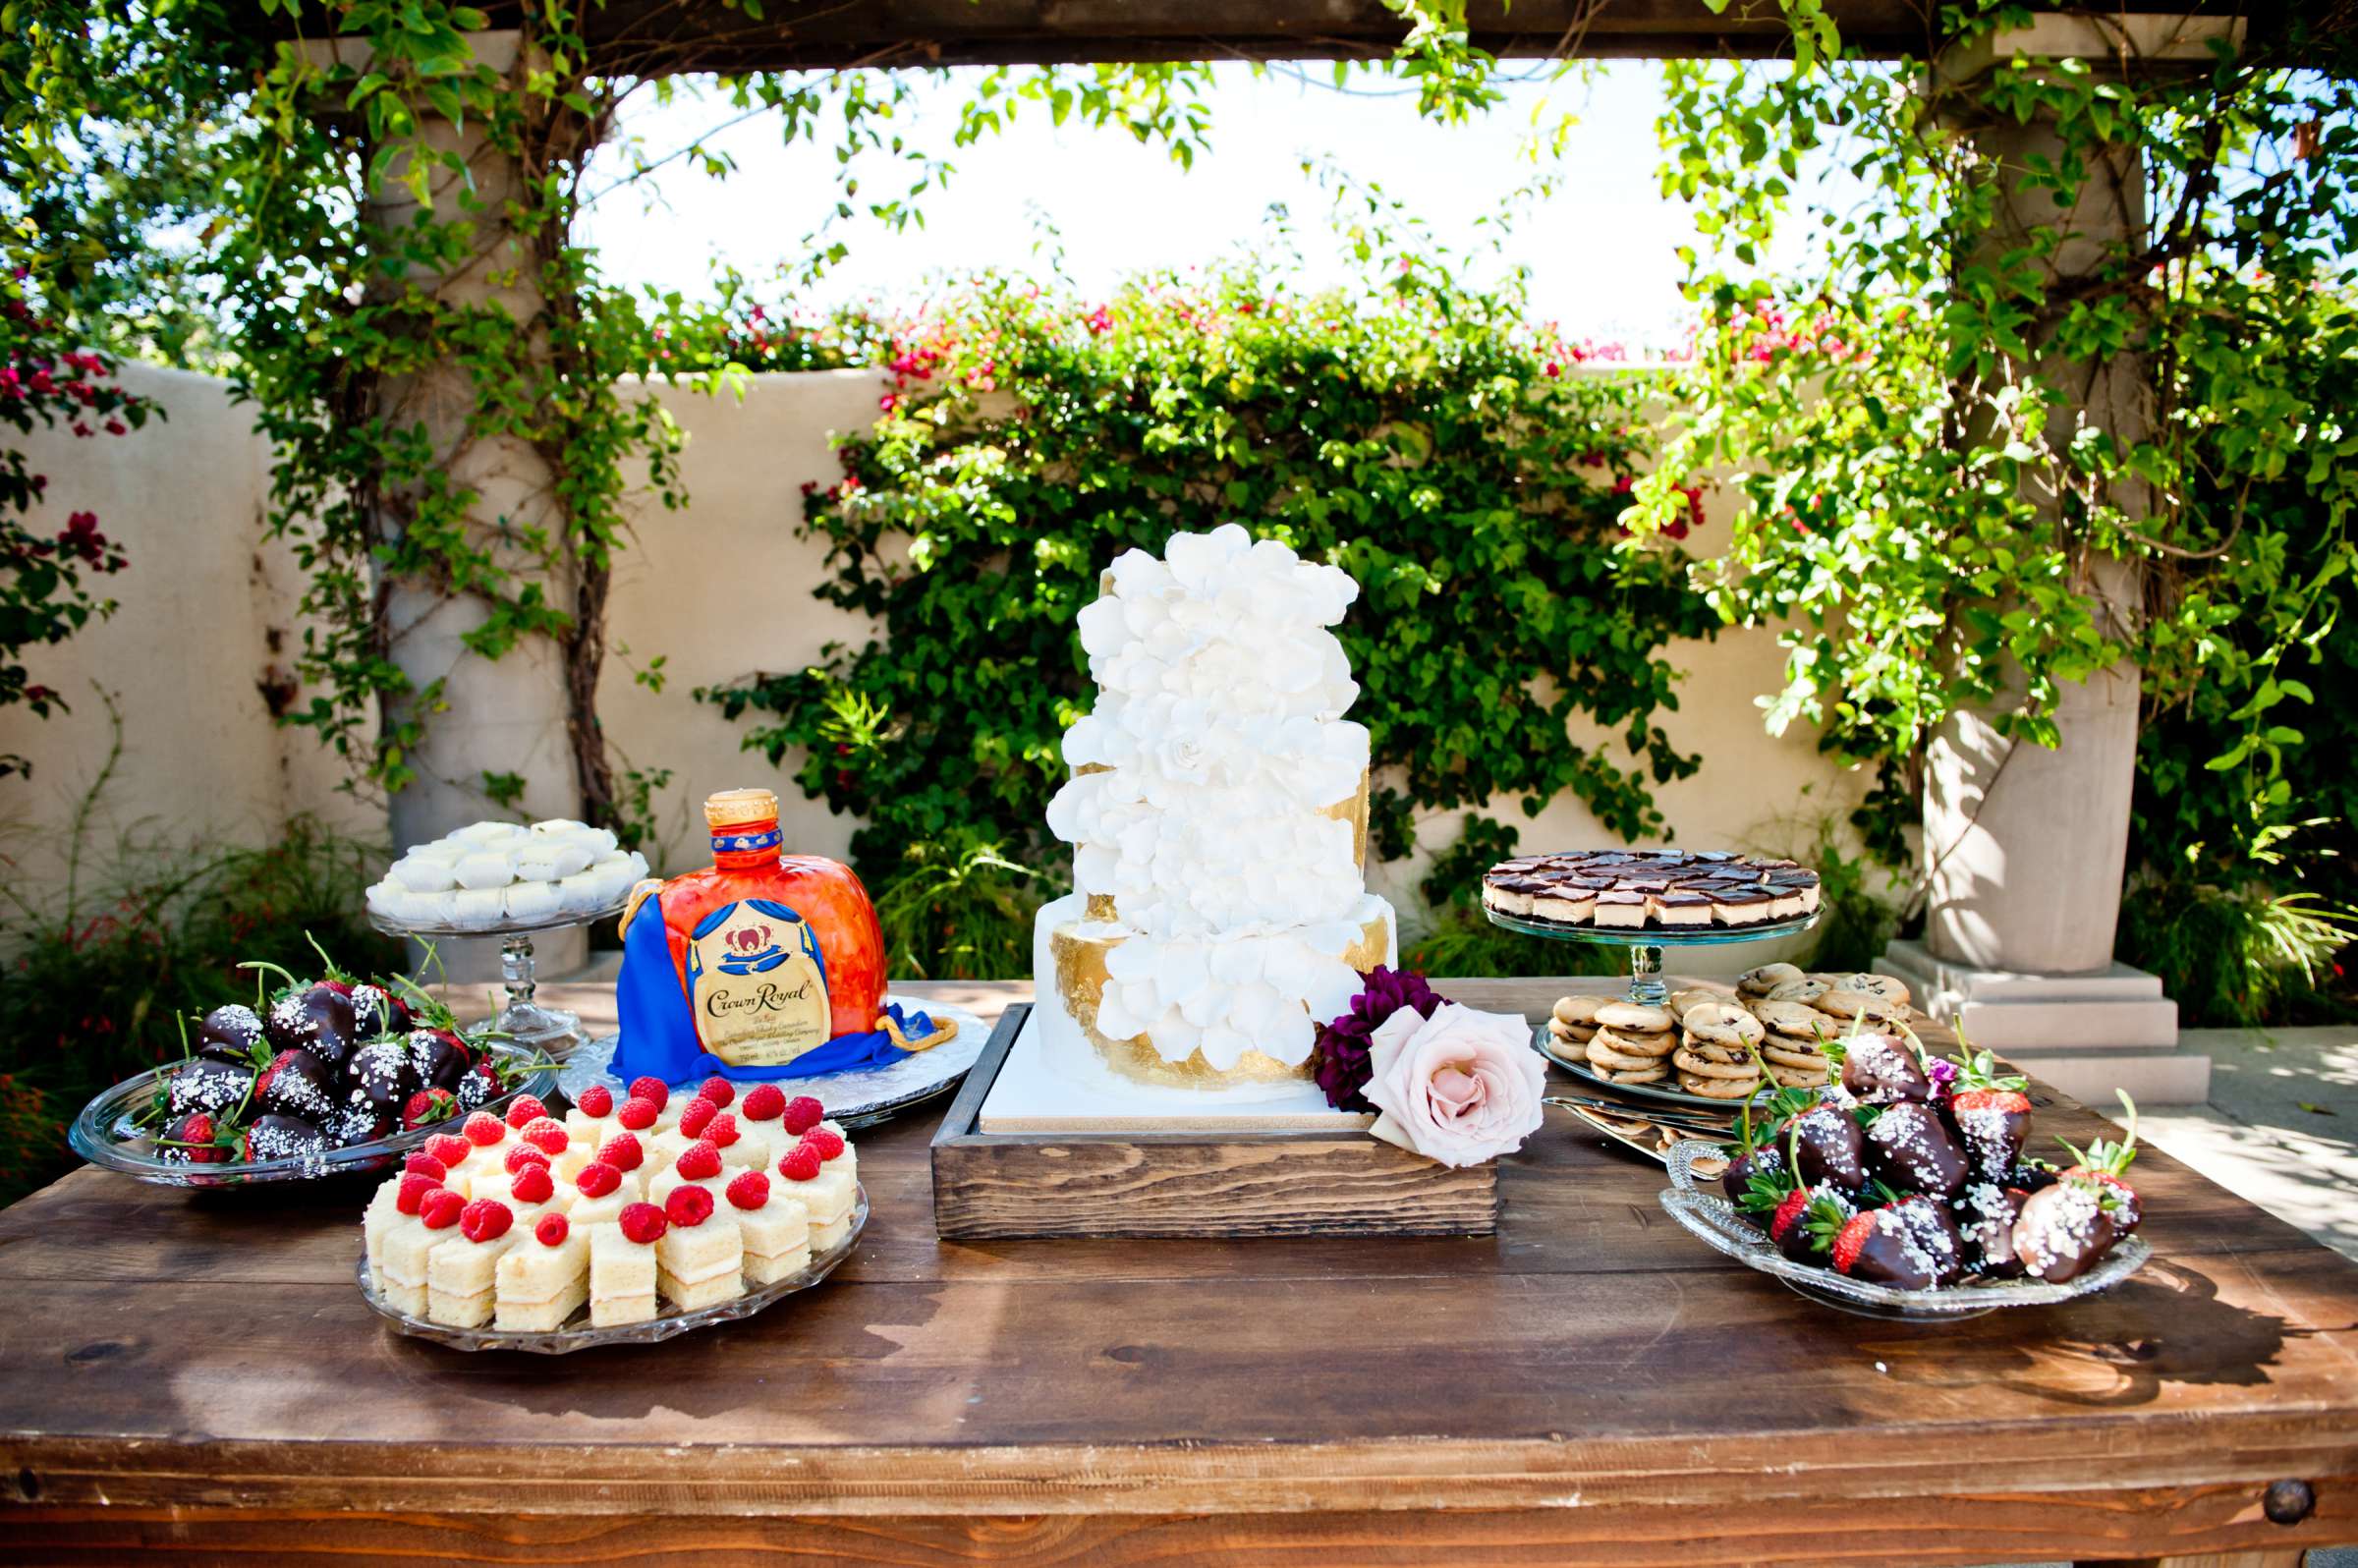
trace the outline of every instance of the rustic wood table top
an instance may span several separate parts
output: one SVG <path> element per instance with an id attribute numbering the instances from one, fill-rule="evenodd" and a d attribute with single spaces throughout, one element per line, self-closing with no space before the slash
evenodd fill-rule
<path id="1" fill-rule="evenodd" d="M 1503 1172 L 1500 1231 L 1485 1239 L 940 1243 L 931 1227 L 926 1147 L 940 1104 L 858 1137 L 873 1218 L 854 1257 L 826 1286 L 749 1320 L 657 1345 L 556 1357 L 459 1353 L 388 1332 L 353 1285 L 365 1187 L 188 1194 L 85 1168 L 0 1215 L 0 1558 L 113 1563 L 140 1545 L 184 1558 L 667 1562 L 702 1553 L 813 1561 L 1260 1562 L 1969 1562 L 2161 1557 L 2293 1564 L 2302 1545 L 2358 1540 L 2358 1267 L 2156 1150 L 2136 1166 L 2156 1260 L 2107 1296 L 1926 1328 L 1866 1319 L 1815 1306 L 1694 1242 L 1657 1208 L 1664 1173 L 1559 1111 Z M 1561 993 L 1619 981 L 1442 980 L 1460 1001 L 1538 1017 Z M 896 986 L 995 1016 L 1028 984 Z M 2041 1089 L 2040 1137 L 2092 1138 L 2098 1118 Z M 548 985 L 542 995 L 609 1026 L 610 991 Z"/>

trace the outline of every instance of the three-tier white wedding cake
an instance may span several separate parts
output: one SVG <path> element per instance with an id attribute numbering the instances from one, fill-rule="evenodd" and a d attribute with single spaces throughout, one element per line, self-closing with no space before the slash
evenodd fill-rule
<path id="1" fill-rule="evenodd" d="M 1349 575 L 1230 526 L 1170 538 L 1163 560 L 1134 549 L 1115 561 L 1078 624 L 1099 697 L 1066 734 L 1062 753 L 1074 775 L 1048 808 L 1050 831 L 1073 846 L 1076 892 L 1041 909 L 1036 929 L 1037 1029 L 1050 1063 L 1102 1064 L 1131 1081 L 1203 1090 L 1308 1078 L 1316 1026 L 1347 1009 L 1366 969 L 1397 961 L 1394 911 L 1364 888 L 1369 734 L 1344 716 L 1359 691 L 1333 632 L 1358 592 Z"/>

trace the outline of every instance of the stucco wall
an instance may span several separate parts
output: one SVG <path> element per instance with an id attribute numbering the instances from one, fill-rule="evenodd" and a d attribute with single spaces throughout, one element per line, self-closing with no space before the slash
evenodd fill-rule
<path id="1" fill-rule="evenodd" d="M 295 573 L 284 549 L 261 542 L 258 524 L 267 476 L 264 448 L 216 382 L 133 367 L 126 376 L 168 408 L 169 420 L 123 441 L 35 440 L 60 507 L 88 507 L 128 544 L 134 565 L 111 585 L 124 607 L 113 620 L 32 659 L 35 676 L 77 698 L 76 713 L 44 724 L 16 709 L 0 715 L 0 746 L 34 758 L 35 780 L 0 784 L 0 807 L 28 880 L 54 873 L 38 843 L 102 760 L 109 738 L 102 705 L 86 696 L 93 678 L 120 695 L 127 750 L 105 806 L 114 822 L 146 821 L 188 834 L 264 835 L 295 811 L 315 811 L 354 830 L 381 836 L 383 813 L 335 791 L 340 766 L 308 736 L 271 726 L 256 682 L 286 655 Z M 744 730 L 689 696 L 695 688 L 811 662 L 828 642 L 865 639 L 869 623 L 809 596 L 824 570 L 821 547 L 795 534 L 802 483 L 839 476 L 827 435 L 872 420 L 879 383 L 867 371 L 757 376 L 743 399 L 667 390 L 661 396 L 690 436 L 683 472 L 692 504 L 681 513 L 641 505 L 609 605 L 613 654 L 599 697 L 608 730 L 631 765 L 671 768 L 674 780 L 658 799 L 663 847 L 676 869 L 702 851 L 698 806 L 706 791 L 738 784 L 767 783 L 783 797 L 790 845 L 841 856 L 856 824 L 802 797 L 790 774 L 738 745 Z M 1775 740 L 1764 733 L 1754 699 L 1776 685 L 1780 655 L 1768 632 L 1736 632 L 1674 649 L 1681 706 L 1665 723 L 1678 745 L 1705 755 L 1701 773 L 1656 789 L 1681 844 L 1782 847 L 1818 812 L 1847 812 L 1866 781 L 1828 766 L 1805 730 Z M 1526 844 L 1562 847 L 1607 839 L 1584 807 L 1565 798 L 1528 824 L 1513 801 L 1494 802 L 1493 815 L 1524 825 Z M 1713 496 L 1691 547 L 1708 551 L 1724 539 L 1726 501 Z M 1412 904 L 1415 866 L 1379 871 L 1377 889 Z M 666 689 L 658 696 L 632 678 L 655 654 L 665 656 Z M 1455 812 L 1421 824 L 1428 848 L 1456 835 Z M 1627 755 L 1616 737 L 1585 732 L 1580 739 Z"/>

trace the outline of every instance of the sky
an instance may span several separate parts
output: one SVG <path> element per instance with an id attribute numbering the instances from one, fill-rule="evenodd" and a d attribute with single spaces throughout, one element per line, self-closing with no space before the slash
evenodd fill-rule
<path id="1" fill-rule="evenodd" d="M 1043 225 L 1052 227 L 1066 273 L 1084 294 L 1101 294 L 1131 272 L 1217 261 L 1243 248 L 1268 248 L 1270 204 L 1290 205 L 1309 283 L 1335 280 L 1346 266 L 1325 226 L 1329 198 L 1302 165 L 1323 159 L 1385 189 L 1453 245 L 1465 248 L 1537 168 L 1523 153 L 1535 128 L 1576 115 L 1560 160 L 1561 189 L 1519 216 L 1502 255 L 1530 267 L 1530 314 L 1569 335 L 1654 348 L 1676 343 L 1684 331 L 1675 248 L 1694 239 L 1684 206 L 1658 192 L 1654 122 L 1661 97 L 1656 66 L 1629 61 L 1558 81 L 1510 84 L 1505 102 L 1468 125 L 1449 126 L 1419 117 L 1414 96 L 1377 77 L 1353 78 L 1354 96 L 1332 90 L 1330 67 L 1254 77 L 1244 66 L 1219 66 L 1211 95 L 1211 150 L 1188 170 L 1120 131 L 1051 123 L 1036 106 L 1002 134 L 951 153 L 958 168 L 947 190 L 926 196 L 926 228 L 895 235 L 865 219 L 842 230 L 853 253 L 807 304 L 911 298 L 938 273 L 988 266 L 1044 274 Z M 760 278 L 792 254 L 832 199 L 832 151 L 811 142 L 781 147 L 776 118 L 764 114 L 709 139 L 739 163 L 725 181 L 681 158 L 626 186 L 621 152 L 602 150 L 586 187 L 596 195 L 585 221 L 611 281 L 707 294 L 714 259 Z M 621 129 L 651 159 L 697 141 L 735 113 L 725 101 L 686 94 L 663 106 L 643 95 L 626 106 Z M 949 150 L 956 104 L 972 91 L 972 71 L 927 85 L 908 135 Z M 869 190 L 893 183 L 879 163 Z"/>

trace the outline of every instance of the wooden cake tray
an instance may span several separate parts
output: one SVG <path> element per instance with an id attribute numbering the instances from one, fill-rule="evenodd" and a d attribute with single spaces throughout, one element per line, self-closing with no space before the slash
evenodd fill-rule
<path id="1" fill-rule="evenodd" d="M 1447 1167 L 1357 1131 L 1215 1131 L 983 1132 L 982 1112 L 1032 1009 L 1021 1003 L 1007 1009 L 947 1113 L 930 1148 L 936 1233 L 951 1240 L 1057 1237 L 1213 1238 L 1340 1235 L 1488 1235 L 1496 1229 L 1497 1196 L 1495 1162 L 1460 1169 Z"/>

